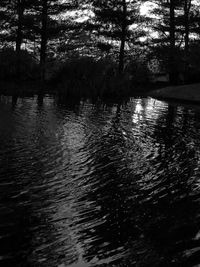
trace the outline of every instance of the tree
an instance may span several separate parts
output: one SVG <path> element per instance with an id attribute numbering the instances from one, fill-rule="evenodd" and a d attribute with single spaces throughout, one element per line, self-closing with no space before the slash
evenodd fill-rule
<path id="1" fill-rule="evenodd" d="M 164 1 L 158 0 L 151 0 L 157 6 L 152 10 L 152 14 L 156 17 L 152 23 L 154 31 L 156 31 L 158 35 L 158 38 L 154 38 L 154 51 L 158 48 L 166 51 L 169 55 L 165 64 L 166 68 L 169 73 L 170 81 L 172 84 L 176 84 L 178 81 L 179 73 L 184 74 L 184 79 L 186 82 L 188 78 L 189 68 L 190 40 L 194 28 L 194 13 L 196 13 L 197 8 L 197 4 L 195 0 L 168 0 Z M 156 19 L 157 23 L 154 23 Z"/>
<path id="2" fill-rule="evenodd" d="M 17 54 L 20 53 L 21 49 L 21 46 L 23 37 L 22 30 L 23 24 L 23 20 L 25 5 L 25 1 L 23 0 L 18 0 L 16 1 L 17 17 L 17 26 L 16 43 L 16 50 Z"/>
<path id="3" fill-rule="evenodd" d="M 177 72 L 176 68 L 175 53 L 175 48 L 176 44 L 175 33 L 175 0 L 170 0 L 169 3 L 170 14 L 169 19 L 169 29 L 170 47 L 169 65 L 169 78 L 171 83 L 176 83 Z"/>
<path id="4" fill-rule="evenodd" d="M 185 35 L 184 42 L 185 40 L 184 53 L 184 61 L 185 59 L 184 71 L 185 81 L 188 81 L 190 54 L 190 35 L 192 34 L 196 34 L 196 30 L 198 27 L 195 23 L 200 21 L 199 7 L 200 8 L 199 3 L 197 6 L 197 2 L 196 2 L 192 0 L 184 0 L 184 27 Z M 196 17 L 195 15 L 196 13 Z"/>
<path id="5" fill-rule="evenodd" d="M 47 42 L 47 30 L 48 12 L 49 7 L 48 4 L 48 0 L 42 0 L 42 8 L 41 15 L 42 19 L 41 28 L 41 40 L 40 53 L 40 57 L 41 75 L 41 79 L 44 80 L 45 80 L 45 66 L 46 60 Z"/>
<path id="6" fill-rule="evenodd" d="M 38 0 L 35 4 L 35 9 L 41 19 L 41 23 L 38 25 L 40 37 L 40 58 L 41 76 L 42 80 L 45 80 L 45 69 L 47 54 L 48 44 L 49 40 L 58 37 L 63 31 L 68 26 L 63 23 L 59 23 L 59 18 L 67 12 L 76 9 L 78 6 L 78 2 L 73 0 L 69 1 L 51 0 Z"/>
<path id="7" fill-rule="evenodd" d="M 41 77 L 43 81 L 45 78 L 45 69 L 48 50 L 50 40 L 55 39 L 61 36 L 68 27 L 67 22 L 65 25 L 66 20 L 62 18 L 65 14 L 68 11 L 76 9 L 78 6 L 78 0 L 60 1 L 62 0 L 12 0 L 14 1 L 6 0 L 2 0 L 0 3 L 0 15 L 2 15 L 0 19 L 3 26 L 1 34 L 2 43 L 3 45 L 7 42 L 14 46 L 17 54 L 21 52 L 22 44 L 26 41 L 24 40 L 28 41 L 29 48 L 31 49 L 31 43 L 36 44 L 39 48 L 38 53 L 41 71 Z M 20 55 L 19 58 L 20 61 Z"/>
<path id="8" fill-rule="evenodd" d="M 29 4 L 29 0 L 15 0 L 11 1 L 7 0 L 2 0 L 0 4 L 1 15 L 2 14 L 3 15 L 2 20 L 3 27 L 2 29 L 4 41 L 10 41 L 14 42 L 15 46 L 16 55 L 17 57 L 16 66 L 17 77 L 20 78 L 21 72 L 21 49 L 24 36 L 23 32 L 24 24 L 25 10 Z"/>
<path id="9" fill-rule="evenodd" d="M 180 38 L 179 32 L 177 30 L 176 20 L 177 12 L 179 12 L 180 4 L 179 6 L 180 0 L 165 0 L 167 1 L 154 0 L 155 7 L 153 8 L 152 13 L 155 17 L 152 20 L 152 27 L 155 32 L 159 35 L 155 38 L 153 38 L 153 43 L 154 51 L 158 49 L 161 50 L 165 49 L 167 53 L 161 53 L 163 56 L 167 54 L 167 58 L 163 58 L 165 67 L 169 74 L 169 81 L 173 84 L 177 83 L 178 71 L 177 63 L 178 51 L 177 49 Z"/>
<path id="10" fill-rule="evenodd" d="M 132 0 L 94 0 L 90 2 L 92 2 L 93 10 L 95 16 L 93 20 L 94 29 L 99 37 L 104 37 L 105 39 L 114 41 L 119 43 L 118 69 L 119 74 L 122 74 L 124 69 L 124 58 L 126 43 L 129 38 L 131 33 L 130 28 L 131 25 L 138 22 L 139 16 L 139 6 L 138 1 Z"/>
<path id="11" fill-rule="evenodd" d="M 185 70 L 184 68 L 185 74 L 185 78 L 186 78 L 188 71 L 188 64 L 189 48 L 189 42 L 190 26 L 190 12 L 191 8 L 192 0 L 184 0 L 184 18 L 185 18 L 184 22 L 185 34 L 184 38 L 185 42 L 185 50 L 184 48 L 185 54 Z"/>
<path id="12" fill-rule="evenodd" d="M 0 1 L 0 10 L 2 30 L 1 34 L 2 38 L 3 38 L 2 43 L 6 42 L 10 43 L 11 42 L 15 46 L 15 50 L 18 52 L 16 53 L 20 52 L 24 38 L 25 38 L 25 30 L 27 27 L 26 23 L 27 19 L 26 19 L 29 14 L 28 10 L 32 7 L 33 0 L 15 0 L 11 1 L 7 0 L 4 0 Z"/>

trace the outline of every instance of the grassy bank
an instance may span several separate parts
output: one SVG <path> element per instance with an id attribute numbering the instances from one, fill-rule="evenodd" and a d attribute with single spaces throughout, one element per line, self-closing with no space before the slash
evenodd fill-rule
<path id="1" fill-rule="evenodd" d="M 151 96 L 160 99 L 169 99 L 181 101 L 200 102 L 200 83 L 196 83 L 198 84 L 191 84 L 179 86 L 171 86 L 155 90 L 152 91 L 148 94 Z"/>

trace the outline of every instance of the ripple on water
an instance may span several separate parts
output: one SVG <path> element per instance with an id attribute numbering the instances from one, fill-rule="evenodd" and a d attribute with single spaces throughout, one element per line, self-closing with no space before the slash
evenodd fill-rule
<path id="1" fill-rule="evenodd" d="M 199 175 L 200 144 L 199 140 L 200 118 L 199 111 L 187 106 L 173 105 L 150 98 L 132 98 L 127 103 L 106 104 L 102 102 L 77 101 L 65 104 L 47 96 L 42 100 L 35 98 L 14 99 L 7 97 L 1 97 L 0 116 L 0 202 L 0 244 L 3 248 L 0 252 L 0 264 L 7 266 L 78 267 L 89 266 L 194 266 L 199 264 L 200 254 L 199 224 L 200 220 L 199 211 L 200 188 Z"/>

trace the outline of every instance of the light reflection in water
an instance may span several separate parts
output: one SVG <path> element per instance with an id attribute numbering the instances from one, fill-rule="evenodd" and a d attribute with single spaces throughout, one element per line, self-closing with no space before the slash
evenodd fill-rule
<path id="1" fill-rule="evenodd" d="M 5 266 L 60 266 L 82 267 L 97 266 L 192 266 L 199 263 L 199 249 L 200 244 L 199 233 L 199 162 L 200 156 L 199 144 L 200 114 L 192 108 L 168 104 L 151 98 L 134 98 L 125 103 L 106 104 L 99 101 L 93 104 L 88 101 L 81 101 L 65 104 L 47 96 L 42 100 L 37 98 L 15 99 L 1 97 L 0 116 L 0 151 L 0 191 L 0 242 L 3 248 L 0 252 L 0 262 Z"/>

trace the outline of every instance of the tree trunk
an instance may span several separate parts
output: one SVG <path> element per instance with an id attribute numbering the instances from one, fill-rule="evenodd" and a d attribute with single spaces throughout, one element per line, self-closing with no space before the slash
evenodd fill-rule
<path id="1" fill-rule="evenodd" d="M 16 52 L 19 53 L 20 53 L 21 49 L 22 39 L 23 39 L 22 32 L 22 25 L 23 15 L 24 11 L 23 0 L 18 0 L 17 3 L 17 13 L 18 17 L 17 28 L 16 45 Z"/>
<path id="2" fill-rule="evenodd" d="M 184 3 L 184 23 L 185 31 L 184 40 L 185 44 L 184 51 L 184 57 L 185 61 L 184 62 L 184 79 L 186 83 L 188 81 L 189 63 L 189 30 L 190 32 L 189 23 L 189 14 L 191 6 L 191 0 L 185 0 Z"/>
<path id="3" fill-rule="evenodd" d="M 178 78 L 176 65 L 175 54 L 175 0 L 170 0 L 170 47 L 169 64 L 169 75 L 170 83 L 172 84 L 176 84 L 177 82 L 177 78 Z"/>
<path id="4" fill-rule="evenodd" d="M 46 59 L 47 43 L 47 26 L 48 12 L 48 8 L 47 1 L 49 0 L 43 0 L 42 9 L 42 20 L 41 37 L 41 42 L 40 55 L 40 59 L 41 77 L 42 81 L 46 80 L 45 79 L 45 73 L 46 69 L 45 67 L 46 63 Z"/>
<path id="5" fill-rule="evenodd" d="M 16 67 L 16 72 L 17 80 L 20 80 L 21 74 L 21 47 L 23 38 L 22 29 L 23 22 L 24 8 L 24 0 L 18 0 L 17 3 L 17 26 L 16 43 L 16 54 L 17 58 Z"/>
<path id="6" fill-rule="evenodd" d="M 124 69 L 124 53 L 126 38 L 127 23 L 126 21 L 127 13 L 127 9 L 126 0 L 123 0 L 123 7 L 122 5 L 123 11 L 123 15 L 121 31 L 121 38 L 120 42 L 121 42 L 120 46 L 119 61 L 119 74 L 122 74 Z"/>

